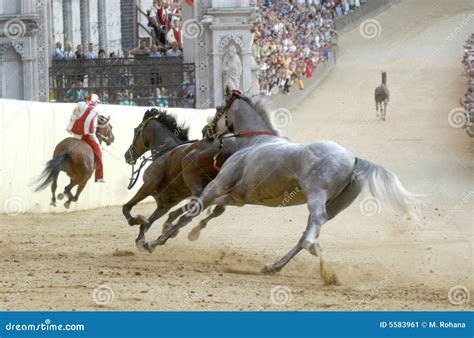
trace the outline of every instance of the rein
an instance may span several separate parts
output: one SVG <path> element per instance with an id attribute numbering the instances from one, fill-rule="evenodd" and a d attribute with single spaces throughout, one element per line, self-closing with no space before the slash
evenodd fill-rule
<path id="1" fill-rule="evenodd" d="M 277 132 L 273 131 L 256 131 L 244 132 L 236 134 L 235 133 L 223 135 L 217 135 L 217 123 L 224 114 L 225 119 L 225 123 L 228 130 L 229 130 L 228 115 L 228 110 L 234 101 L 243 97 L 237 93 L 233 93 L 229 99 L 226 103 L 222 110 L 218 111 L 215 116 L 213 120 L 208 127 L 208 134 L 212 136 L 213 139 L 218 139 L 220 143 L 218 152 L 214 155 L 213 160 L 213 169 L 218 172 L 219 172 L 221 168 L 217 163 L 218 158 L 222 152 L 223 148 L 223 139 L 230 138 L 234 138 L 254 136 L 261 135 L 269 135 L 273 136 L 280 137 Z"/>
<path id="2" fill-rule="evenodd" d="M 151 151 L 151 155 L 147 157 L 142 156 L 142 161 L 136 170 L 134 168 L 135 165 L 132 165 L 132 171 L 130 179 L 129 178 L 128 190 L 132 189 L 133 187 L 136 183 L 140 175 L 141 171 L 148 161 L 153 161 L 158 158 L 172 150 L 182 145 L 196 142 L 197 140 L 189 140 L 191 141 L 186 141 L 182 143 L 171 146 L 161 150 L 152 149 Z"/>

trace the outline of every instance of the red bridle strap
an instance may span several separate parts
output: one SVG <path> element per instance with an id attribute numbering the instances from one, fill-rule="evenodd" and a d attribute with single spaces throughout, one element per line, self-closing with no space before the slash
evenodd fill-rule
<path id="1" fill-rule="evenodd" d="M 245 132 L 237 134 L 235 134 L 235 137 L 244 137 L 258 135 L 267 135 L 278 136 L 278 134 L 276 132 L 272 131 L 254 131 L 250 132 Z"/>

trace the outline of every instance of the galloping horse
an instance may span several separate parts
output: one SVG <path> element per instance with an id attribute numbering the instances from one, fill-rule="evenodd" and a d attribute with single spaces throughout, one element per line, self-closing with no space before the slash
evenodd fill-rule
<path id="1" fill-rule="evenodd" d="M 374 92 L 376 108 L 376 112 L 377 118 L 379 115 L 379 107 L 380 109 L 380 114 L 383 121 L 387 120 L 386 119 L 386 115 L 387 107 L 390 97 L 389 91 L 387 85 L 387 73 L 384 71 L 382 71 L 382 84 L 375 89 L 375 94 Z"/>
<path id="2" fill-rule="evenodd" d="M 307 228 L 295 246 L 278 262 L 266 265 L 262 271 L 267 273 L 279 271 L 298 253 L 304 248 L 317 257 L 322 250 L 317 242 L 322 225 L 350 205 L 359 194 L 364 186 L 368 185 L 372 194 L 377 198 L 386 200 L 396 207 L 410 214 L 414 213 L 413 207 L 419 203 L 419 197 L 407 191 L 401 184 L 396 175 L 380 166 L 363 159 L 355 157 L 352 153 L 332 141 L 320 141 L 308 144 L 296 144 L 278 136 L 271 124 L 270 118 L 265 110 L 245 97 L 233 94 L 225 104 L 224 109 L 227 128 L 237 135 L 250 135 L 237 138 L 237 152 L 227 159 L 217 177 L 207 185 L 200 197 L 203 210 L 212 204 L 241 206 L 248 204 L 276 207 L 297 205 L 307 203 L 309 211 Z M 193 210 L 185 213 L 163 234 L 156 240 L 145 243 L 148 250 L 153 251 L 157 245 L 162 245 L 182 227 L 200 213 Z"/>
<path id="3" fill-rule="evenodd" d="M 35 191 L 39 191 L 44 189 L 51 184 L 52 198 L 51 205 L 56 207 L 56 197 L 57 181 L 60 171 L 64 171 L 70 178 L 70 183 L 64 188 L 64 194 L 60 193 L 57 197 L 60 201 L 67 195 L 67 200 L 64 204 L 65 208 L 69 208 L 71 203 L 77 201 L 79 196 L 85 187 L 93 172 L 95 167 L 95 162 L 93 150 L 86 142 L 69 136 L 56 145 L 53 155 L 53 159 L 47 162 L 46 167 L 37 181 L 41 181 Z M 104 142 L 108 145 L 112 144 L 114 140 L 114 136 L 112 131 L 112 127 L 109 121 L 111 117 L 98 116 L 98 126 L 96 131 L 96 135 L 100 143 Z M 72 194 L 71 189 L 77 185 L 76 195 Z"/>
<path id="4" fill-rule="evenodd" d="M 235 150 L 235 143 L 231 140 L 224 142 L 220 156 L 214 160 L 213 156 L 220 151 L 219 142 L 197 141 L 188 141 L 188 128 L 178 124 L 175 117 L 164 112 L 152 109 L 145 113 L 142 121 L 134 131 L 133 141 L 125 155 L 126 162 L 133 165 L 146 151 L 151 150 L 153 161 L 143 175 L 143 184 L 133 198 L 122 207 L 123 214 L 130 225 L 140 224 L 140 231 L 136 241 L 137 248 L 142 249 L 145 242 L 145 234 L 156 220 L 165 214 L 174 206 L 185 199 L 192 196 L 199 196 L 204 188 L 217 174 L 216 168 Z M 140 214 L 133 218 L 130 209 L 148 196 L 152 196 L 157 204 L 156 209 L 148 219 Z M 225 206 L 218 206 L 204 219 L 199 223 L 203 229 L 209 220 L 222 214 L 225 210 Z M 184 212 L 181 208 L 170 213 L 170 217 L 164 224 L 168 224 Z"/>

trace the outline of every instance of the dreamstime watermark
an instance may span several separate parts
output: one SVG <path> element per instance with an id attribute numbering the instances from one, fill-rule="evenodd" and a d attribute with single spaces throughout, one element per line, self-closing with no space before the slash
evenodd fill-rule
<path id="1" fill-rule="evenodd" d="M 24 324 L 26 323 L 18 324 L 12 323 L 10 322 L 5 325 L 5 330 L 8 331 L 85 331 L 85 324 L 53 324 L 50 319 L 45 319 L 44 323 L 30 324 Z"/>
<path id="2" fill-rule="evenodd" d="M 271 289 L 270 294 L 270 298 L 272 303 L 276 305 L 286 305 L 291 303 L 293 298 L 292 292 L 290 288 L 286 286 L 282 285 L 278 285 Z"/>
<path id="3" fill-rule="evenodd" d="M 17 216 L 26 212 L 26 205 L 25 201 L 21 198 L 16 196 L 12 196 L 14 197 L 7 198 L 4 203 L 4 212 L 9 216 Z"/>
<path id="4" fill-rule="evenodd" d="M 381 209 L 381 204 L 379 200 L 372 196 L 368 196 L 361 200 L 359 204 L 359 209 L 361 213 L 365 216 L 373 216 L 379 213 Z"/>
<path id="5" fill-rule="evenodd" d="M 193 217 L 199 215 L 203 209 L 203 203 L 201 198 L 196 196 L 192 196 L 189 202 L 184 206 L 183 207 L 183 211 L 187 213 L 189 216 Z"/>
<path id="6" fill-rule="evenodd" d="M 30 277 L 30 278 L 25 281 L 21 287 L 17 289 L 17 291 L 8 298 L 5 301 L 2 307 L 4 309 L 5 309 L 14 302 L 21 293 L 22 292 L 29 286 L 33 278 Z"/>
<path id="7" fill-rule="evenodd" d="M 113 289 L 109 286 L 105 284 L 102 284 L 95 288 L 92 293 L 92 299 L 94 303 L 101 306 L 110 304 L 114 301 L 115 295 Z"/>
<path id="8" fill-rule="evenodd" d="M 354 310 L 355 311 L 360 311 L 362 307 L 365 303 L 370 301 L 374 299 L 377 295 L 388 283 L 389 282 L 389 278 L 385 275 L 384 279 L 378 282 L 377 285 L 368 292 L 363 299 L 362 299 L 355 305 Z"/>
<path id="9" fill-rule="evenodd" d="M 203 33 L 203 26 L 201 22 L 199 20 L 195 19 L 188 19 L 183 22 L 182 27 L 182 31 L 183 37 L 191 39 L 194 39 L 200 37 Z"/>
<path id="10" fill-rule="evenodd" d="M 17 39 L 23 37 L 26 33 L 27 29 L 26 25 L 22 20 L 18 19 L 15 18 L 7 21 L 3 29 L 4 33 L 5 36 L 10 39 Z"/>
<path id="11" fill-rule="evenodd" d="M 203 109 L 201 110 L 210 109 L 211 107 L 211 103 L 210 99 L 207 99 L 207 101 L 199 105 L 198 109 Z"/>
<path id="12" fill-rule="evenodd" d="M 202 298 L 201 292 L 202 294 L 202 292 L 207 286 L 211 281 L 212 280 L 208 278 L 208 279 L 203 280 L 196 289 L 191 292 L 189 292 L 187 296 L 179 306 L 179 311 L 187 310 L 186 306 L 190 304 L 192 302 L 194 302 Z"/>
<path id="13" fill-rule="evenodd" d="M 291 112 L 287 109 L 283 108 L 279 108 L 271 112 L 271 119 L 272 123 L 276 128 L 281 129 L 282 129 L 290 125 L 292 121 L 292 116 Z"/>
<path id="14" fill-rule="evenodd" d="M 284 207 L 290 204 L 290 203 L 296 196 L 302 190 L 298 187 L 295 188 L 295 189 L 288 193 L 289 192 L 285 191 L 284 196 L 285 196 L 282 201 L 277 207 L 277 208 Z"/>
<path id="15" fill-rule="evenodd" d="M 450 32 L 450 33 L 444 41 L 442 45 L 442 47 L 446 47 L 449 42 L 453 40 L 460 33 L 464 27 L 468 26 L 470 23 L 474 18 L 474 13 L 469 13 L 454 30 Z"/>
<path id="16" fill-rule="evenodd" d="M 379 36 L 380 36 L 382 29 L 380 23 L 375 19 L 367 19 L 362 22 L 359 26 L 359 32 L 362 37 L 366 39 L 373 39 Z"/>
<path id="17" fill-rule="evenodd" d="M 291 204 L 291 202 L 301 191 L 300 187 L 297 186 L 296 188 L 289 192 L 287 191 L 284 192 L 284 197 L 278 205 L 274 208 L 272 208 L 272 213 L 268 214 L 267 219 L 275 214 L 279 208 L 281 208 L 292 205 Z"/>
<path id="18" fill-rule="evenodd" d="M 466 127 L 468 121 L 466 115 L 465 110 L 462 108 L 457 107 L 451 110 L 448 114 L 448 122 L 451 127 L 459 129 L 460 128 Z"/>
<path id="19" fill-rule="evenodd" d="M 451 304 L 459 306 L 460 305 L 467 304 L 470 300 L 470 293 L 468 289 L 465 286 L 461 285 L 452 286 L 448 293 L 448 299 Z"/>
<path id="20" fill-rule="evenodd" d="M 474 195 L 474 191 L 471 190 L 461 199 L 459 203 L 458 203 L 452 208 L 451 208 L 443 219 L 443 224 L 447 224 L 453 217 L 453 216 L 457 214 L 473 199 Z"/>

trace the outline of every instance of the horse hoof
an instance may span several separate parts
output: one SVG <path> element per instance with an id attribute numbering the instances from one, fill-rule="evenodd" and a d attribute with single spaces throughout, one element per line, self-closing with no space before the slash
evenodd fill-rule
<path id="1" fill-rule="evenodd" d="M 147 223 L 149 222 L 147 218 L 145 216 L 141 215 L 137 215 L 136 220 L 137 223 L 134 224 L 137 224 L 142 225 Z"/>
<path id="2" fill-rule="evenodd" d="M 153 253 L 154 249 L 155 249 L 156 245 L 153 244 L 153 242 L 148 241 L 143 244 L 144 249 L 146 249 L 150 254 Z"/>
<path id="3" fill-rule="evenodd" d="M 57 196 L 58 201 L 59 200 L 62 200 L 64 198 L 64 194 L 63 193 L 59 193 Z"/>
<path id="4" fill-rule="evenodd" d="M 56 207 L 56 202 L 51 202 L 51 204 L 49 204 L 53 207 Z"/>
<path id="5" fill-rule="evenodd" d="M 70 201 L 68 201 L 64 203 L 64 207 L 67 209 L 69 209 L 70 205 Z"/>
<path id="6" fill-rule="evenodd" d="M 199 238 L 200 234 L 200 229 L 196 227 L 197 228 L 193 228 L 188 235 L 188 239 L 191 241 L 195 241 Z"/>
<path id="7" fill-rule="evenodd" d="M 160 235 L 156 241 L 155 240 L 156 245 L 163 245 L 165 244 L 169 237 L 168 238 L 163 236 L 162 234 L 161 237 Z"/>
<path id="8" fill-rule="evenodd" d="M 278 272 L 277 271 L 271 263 L 268 263 L 264 265 L 261 270 L 261 273 L 266 274 L 272 274 L 276 272 Z"/>

